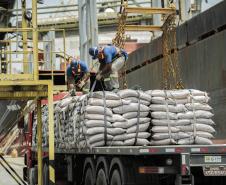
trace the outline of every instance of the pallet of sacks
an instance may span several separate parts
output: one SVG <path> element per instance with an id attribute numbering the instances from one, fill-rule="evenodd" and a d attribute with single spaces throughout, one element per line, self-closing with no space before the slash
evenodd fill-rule
<path id="1" fill-rule="evenodd" d="M 212 108 L 208 104 L 210 98 L 208 97 L 207 93 L 197 90 L 192 90 L 185 89 L 183 90 L 152 90 L 145 92 L 151 96 L 151 103 L 150 107 L 152 120 L 152 126 L 150 131 L 152 132 L 151 145 L 162 145 L 177 144 L 181 145 L 194 144 L 212 144 L 211 139 L 214 137 L 215 129 L 213 128 L 215 124 L 211 118 L 213 117 Z"/>
<path id="2" fill-rule="evenodd" d="M 109 92 L 95 92 L 91 94 L 81 97 L 81 104 L 80 119 L 77 124 L 78 130 L 79 130 L 80 140 L 76 143 L 80 143 L 78 147 L 86 146 L 90 147 L 103 146 L 114 146 L 145 145 L 149 145 L 149 141 L 147 139 L 151 134 L 147 132 L 150 124 L 149 112 L 149 108 L 150 96 L 141 91 L 141 98 L 137 90 L 123 90 L 117 93 Z M 144 100 L 142 98 L 146 98 L 146 105 L 142 104 Z M 140 111 L 138 116 L 138 110 Z"/>
<path id="3" fill-rule="evenodd" d="M 54 117 L 55 147 L 62 149 L 67 149 L 91 147 L 106 146 L 144 146 L 151 145 L 188 144 L 212 144 L 211 140 L 215 132 L 214 123 L 211 118 L 213 117 L 212 108 L 208 105 L 209 99 L 207 93 L 197 90 L 150 90 L 145 92 L 140 90 L 123 89 L 116 93 L 112 92 L 95 92 L 85 95 L 77 97 L 68 97 L 54 104 Z M 48 109 L 45 105 L 42 110 L 43 132 L 43 146 L 47 146 L 48 142 Z M 33 133 L 37 135 L 36 124 L 34 124 Z M 33 144 L 37 143 L 37 138 L 33 136 Z"/>

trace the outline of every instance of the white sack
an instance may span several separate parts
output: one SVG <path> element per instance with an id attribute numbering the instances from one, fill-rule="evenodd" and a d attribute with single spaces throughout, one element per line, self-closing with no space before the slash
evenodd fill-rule
<path id="1" fill-rule="evenodd" d="M 169 133 L 171 130 L 171 133 L 175 133 L 180 131 L 180 129 L 176 127 L 172 127 L 162 126 L 153 126 L 151 129 L 152 132 L 157 133 Z"/>
<path id="2" fill-rule="evenodd" d="M 108 100 L 120 100 L 120 98 L 116 93 L 108 91 L 105 91 L 105 98 Z M 101 91 L 97 91 L 99 92 L 94 92 L 91 94 L 90 94 L 92 98 L 94 98 L 103 99 L 104 97 L 103 92 Z"/>
<path id="3" fill-rule="evenodd" d="M 103 133 L 105 132 L 105 128 L 103 127 L 96 127 L 92 128 L 88 128 L 86 132 L 86 134 L 90 136 L 93 135 Z M 114 136 L 116 135 L 125 133 L 125 130 L 121 128 L 107 128 L 106 130 L 108 135 L 109 134 Z"/>
<path id="4" fill-rule="evenodd" d="M 181 112 L 185 112 L 186 111 L 186 107 L 182 104 L 174 105 L 168 105 L 168 106 L 166 105 L 152 104 L 149 106 L 151 111 L 155 111 L 166 112 L 168 110 L 170 112 L 177 113 Z"/>
<path id="5" fill-rule="evenodd" d="M 152 118 L 159 119 L 174 119 L 174 120 L 178 119 L 177 114 L 169 112 L 168 113 L 166 112 L 152 112 L 151 114 Z"/>
<path id="6" fill-rule="evenodd" d="M 108 127 L 113 127 L 111 123 L 107 121 L 106 124 L 104 120 L 86 120 L 85 123 L 86 127 L 90 127 L 88 128 L 95 127 L 104 127 L 106 125 Z"/>
<path id="7" fill-rule="evenodd" d="M 167 98 L 167 99 L 163 97 L 152 97 L 152 98 L 151 102 L 155 104 L 166 104 L 166 102 L 171 105 L 180 104 L 184 104 L 189 103 L 189 100 L 187 98 L 183 99 L 177 99 Z"/>
<path id="8" fill-rule="evenodd" d="M 136 145 L 137 146 L 146 146 L 150 144 L 150 143 L 147 139 L 137 138 Z M 124 145 L 127 146 L 131 146 L 135 144 L 135 138 L 131 138 L 133 139 L 128 139 L 124 141 Z"/>
<path id="9" fill-rule="evenodd" d="M 150 105 L 150 101 L 145 100 L 141 99 L 139 100 L 139 98 L 135 97 L 127 97 L 129 98 L 125 98 L 122 100 L 130 101 L 132 103 L 138 103 L 140 101 L 140 103 L 145 105 L 148 106 Z"/>
<path id="10" fill-rule="evenodd" d="M 213 115 L 211 112 L 207 111 L 198 110 L 196 111 L 189 111 L 185 113 L 178 113 L 177 115 L 179 120 L 180 119 L 189 119 L 200 118 L 204 118 L 208 119 L 214 116 Z"/>
<path id="11" fill-rule="evenodd" d="M 160 140 L 172 138 L 172 139 L 176 140 L 184 138 L 188 138 L 190 135 L 187 133 L 181 132 L 177 132 L 179 133 L 171 133 L 171 135 L 168 133 L 156 133 L 152 135 L 152 138 L 155 140 Z"/>
<path id="12" fill-rule="evenodd" d="M 152 119 L 151 121 L 153 125 L 158 126 L 169 126 L 167 125 L 171 126 L 175 126 L 180 125 L 182 126 L 183 125 L 187 125 L 191 124 L 191 120 L 187 119 L 173 120 L 161 119 L 163 120 L 156 119 Z"/>
<path id="13" fill-rule="evenodd" d="M 128 122 L 126 121 L 124 122 L 116 122 L 112 123 L 112 126 L 116 128 L 122 128 L 126 129 L 127 127 Z"/>
<path id="14" fill-rule="evenodd" d="M 118 107 L 118 106 L 127 104 L 127 106 L 130 102 L 131 101 L 119 100 L 105 100 L 106 104 L 106 107 L 112 108 L 114 107 Z M 92 98 L 91 97 L 88 101 L 89 106 L 90 105 L 97 106 L 104 106 L 104 99 Z"/>
<path id="15" fill-rule="evenodd" d="M 129 113 L 124 113 L 123 116 L 124 118 L 129 119 L 136 118 L 138 116 L 138 112 L 127 112 Z M 149 113 L 150 112 L 140 112 L 139 116 L 142 117 L 147 117 Z"/>
<path id="16" fill-rule="evenodd" d="M 129 112 L 133 112 L 138 111 L 138 107 L 139 107 L 137 103 L 130 103 L 132 104 L 120 106 L 115 108 L 113 108 L 113 112 L 117 114 L 123 114 Z M 140 110 L 141 112 L 145 112 L 149 111 L 149 107 L 148 107 L 144 105 L 140 104 Z"/>
<path id="17" fill-rule="evenodd" d="M 98 114 L 85 114 L 84 118 L 90 120 L 104 120 L 104 115 Z M 106 120 L 111 122 L 112 121 L 112 117 L 108 116 L 106 116 Z"/>
<path id="18" fill-rule="evenodd" d="M 132 118 L 134 119 L 129 119 L 127 124 L 127 128 L 131 127 L 137 124 L 149 123 L 150 123 L 150 118 L 139 118 L 139 123 L 138 123 L 138 119 L 136 118 Z"/>
<path id="19" fill-rule="evenodd" d="M 139 132 L 137 136 L 139 138 L 147 139 L 148 138 L 152 135 L 151 134 L 147 132 Z M 136 137 L 136 133 L 128 133 L 130 134 L 126 134 L 125 138 L 127 139 L 125 140 L 131 139 Z"/>
<path id="20" fill-rule="evenodd" d="M 106 114 L 104 115 L 108 116 L 112 116 L 113 115 L 111 109 L 102 107 L 100 106 L 88 106 L 90 105 L 86 106 L 86 112 L 89 114 L 102 114 L 103 115 L 105 111 Z"/>
<path id="21" fill-rule="evenodd" d="M 150 123 L 143 123 L 145 124 L 140 124 L 138 130 L 138 132 L 143 132 L 147 131 L 148 127 L 149 127 Z M 137 125 L 135 125 L 133 126 L 129 128 L 128 128 L 126 132 L 129 134 L 129 133 L 133 133 L 137 131 Z"/>
<path id="22" fill-rule="evenodd" d="M 207 104 L 195 103 L 191 104 L 193 103 L 188 103 L 184 105 L 186 106 L 185 107 L 189 110 L 191 111 L 196 110 L 200 110 L 211 111 L 212 109 L 212 107 Z"/>
<path id="23" fill-rule="evenodd" d="M 192 124 L 194 125 L 182 126 L 176 126 L 176 128 L 177 128 L 184 132 L 191 132 L 195 130 L 198 131 L 202 131 L 211 133 L 215 133 L 215 130 L 212 126 L 203 124 Z"/>
<path id="24" fill-rule="evenodd" d="M 162 140 L 151 140 L 150 145 L 165 145 L 176 144 L 176 141 L 173 139 L 164 139 Z"/>
<path id="25" fill-rule="evenodd" d="M 94 143 L 104 140 L 105 138 L 105 137 L 103 133 L 102 134 L 98 134 L 91 136 L 88 138 L 88 141 L 90 144 Z M 113 136 L 108 134 L 107 135 L 107 141 L 112 141 L 113 140 Z"/>

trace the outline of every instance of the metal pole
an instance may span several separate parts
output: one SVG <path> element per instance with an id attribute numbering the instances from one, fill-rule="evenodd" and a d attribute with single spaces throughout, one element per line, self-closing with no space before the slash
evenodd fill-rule
<path id="1" fill-rule="evenodd" d="M 191 4 L 190 0 L 184 1 L 185 0 L 180 0 L 179 2 L 180 16 L 181 22 L 183 22 L 187 21 L 190 17 L 189 13 L 189 9 Z"/>
<path id="2" fill-rule="evenodd" d="M 41 105 L 41 101 L 39 98 L 37 101 L 37 129 L 38 141 L 37 145 L 38 153 L 38 185 L 42 185 L 43 183 L 42 178 L 43 180 L 43 172 L 42 155 L 42 118 Z"/>
<path id="3" fill-rule="evenodd" d="M 162 25 L 161 16 L 160 14 L 154 14 L 153 17 L 153 25 L 157 26 L 161 26 Z M 161 6 L 161 1 L 159 0 L 152 0 L 152 7 L 156 8 L 160 8 Z M 162 34 L 159 32 L 154 32 L 154 36 L 152 37 L 156 38 L 160 36 Z"/>
<path id="4" fill-rule="evenodd" d="M 26 52 L 28 48 L 27 43 L 27 32 L 25 31 L 22 32 L 23 44 L 23 50 L 25 53 L 23 55 L 23 71 L 26 75 L 28 72 L 28 56 Z M 27 22 L 25 17 L 26 11 L 26 0 L 22 0 L 22 28 L 27 28 Z"/>
<path id="5" fill-rule="evenodd" d="M 55 183 L 55 154 L 54 137 L 54 122 L 53 113 L 54 115 L 53 108 L 53 83 L 52 80 L 48 86 L 48 103 L 49 121 L 49 181 L 50 185 L 54 185 Z"/>
<path id="6" fill-rule="evenodd" d="M 33 61 L 34 69 L 33 67 L 34 76 L 34 80 L 38 80 L 38 38 L 37 21 L 37 0 L 32 0 L 32 17 L 33 33 Z"/>
<path id="7" fill-rule="evenodd" d="M 66 74 L 67 70 L 66 57 L 66 34 L 64 29 L 63 32 L 63 38 L 64 52 L 64 64 L 65 78 L 65 82 L 67 82 L 67 75 Z"/>

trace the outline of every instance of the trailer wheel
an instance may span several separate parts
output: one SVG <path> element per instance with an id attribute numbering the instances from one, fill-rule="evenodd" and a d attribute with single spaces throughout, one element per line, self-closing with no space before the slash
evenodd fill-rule
<path id="1" fill-rule="evenodd" d="M 107 185 L 107 182 L 106 175 L 103 169 L 100 169 L 98 172 L 96 181 L 96 185 Z"/>
<path id="2" fill-rule="evenodd" d="M 43 185 L 49 185 L 49 169 L 47 164 L 45 162 L 43 170 Z"/>
<path id="3" fill-rule="evenodd" d="M 94 185 L 94 177 L 92 171 L 93 170 L 89 167 L 86 171 L 85 176 L 85 180 L 83 181 L 85 181 L 84 185 Z"/>
<path id="4" fill-rule="evenodd" d="M 112 174 L 110 182 L 110 185 L 122 185 L 122 182 L 120 174 L 118 170 L 116 169 L 115 169 Z"/>
<path id="5" fill-rule="evenodd" d="M 35 168 L 31 168 L 29 172 L 29 185 L 33 185 L 37 184 L 36 179 L 36 175 Z"/>

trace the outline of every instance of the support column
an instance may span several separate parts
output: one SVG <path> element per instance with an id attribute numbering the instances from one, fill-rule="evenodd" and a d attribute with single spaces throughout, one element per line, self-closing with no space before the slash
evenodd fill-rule
<path id="1" fill-rule="evenodd" d="M 33 68 L 34 80 L 38 80 L 38 38 L 37 21 L 37 0 L 32 0 L 32 17 L 33 33 Z"/>
<path id="2" fill-rule="evenodd" d="M 28 58 L 27 51 L 28 50 L 27 43 L 27 39 L 28 35 L 27 37 L 28 33 L 25 31 L 22 32 L 23 44 L 23 70 L 24 74 L 28 74 L 29 73 L 28 66 L 29 66 L 28 62 Z M 22 0 L 22 28 L 26 29 L 27 27 L 27 21 L 25 17 L 26 15 L 26 0 Z"/>
<path id="3" fill-rule="evenodd" d="M 157 26 L 161 26 L 162 24 L 161 16 L 163 15 L 159 14 L 153 14 L 153 25 Z M 159 0 L 152 0 L 152 7 L 156 8 L 160 8 L 161 6 L 161 1 Z M 160 36 L 161 36 L 162 33 L 160 32 L 153 32 L 153 37 L 156 38 Z"/>
<path id="4" fill-rule="evenodd" d="M 49 183 L 50 185 L 54 185 L 55 183 L 55 154 L 54 137 L 54 122 L 53 113 L 54 115 L 53 108 L 53 87 L 52 80 L 48 86 L 48 103 L 49 121 Z"/>
<path id="5" fill-rule="evenodd" d="M 42 155 L 42 116 L 41 105 L 41 101 L 39 98 L 37 101 L 37 126 L 38 142 L 37 146 L 38 148 L 38 185 L 42 185 L 43 183 L 42 178 L 43 180 L 43 172 Z"/>

